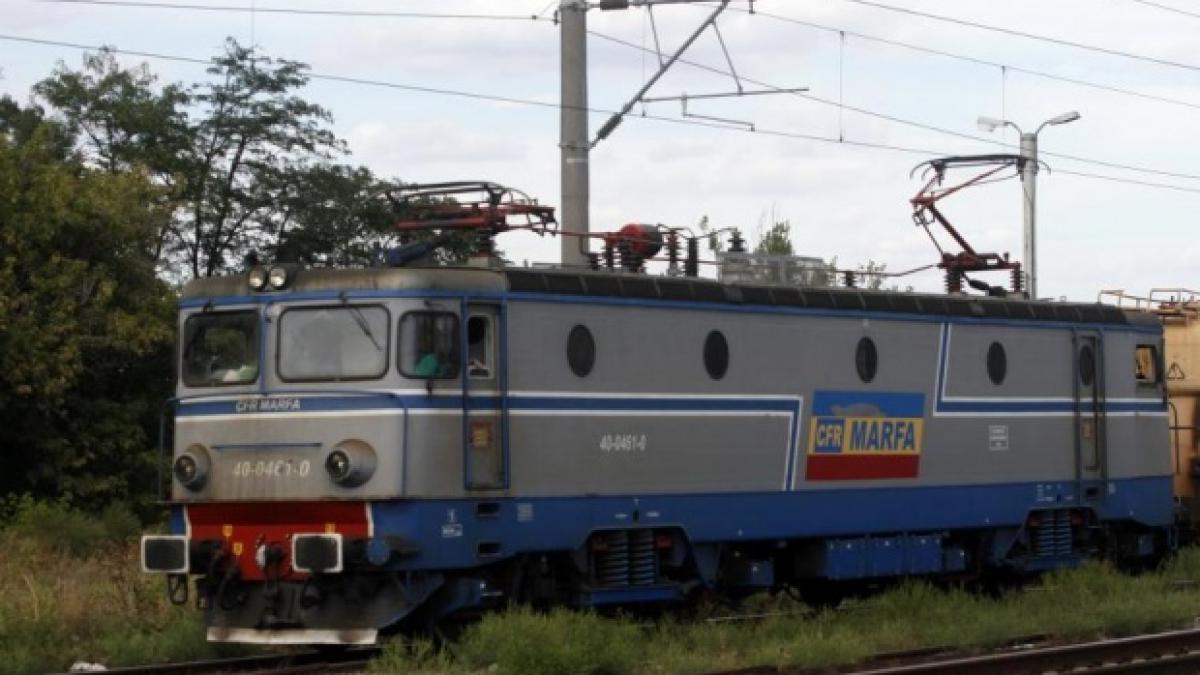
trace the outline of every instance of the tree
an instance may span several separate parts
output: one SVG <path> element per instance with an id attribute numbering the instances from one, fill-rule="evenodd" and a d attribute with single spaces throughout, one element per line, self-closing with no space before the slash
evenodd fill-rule
<path id="1" fill-rule="evenodd" d="M 760 233 L 759 241 L 755 248 L 755 254 L 782 255 L 790 256 L 795 254 L 791 240 L 790 221 L 782 220 L 774 223 L 770 228 Z"/>
<path id="2" fill-rule="evenodd" d="M 885 263 L 878 263 L 873 260 L 868 260 L 867 264 L 860 264 L 858 267 L 858 272 L 861 277 L 865 277 L 865 283 L 864 287 L 870 290 L 879 290 L 883 288 L 887 264 Z M 891 290 L 897 290 L 894 286 Z"/>
<path id="3" fill-rule="evenodd" d="M 57 123 L 47 120 L 42 109 L 34 106 L 23 107 L 7 95 L 0 98 L 0 133 L 18 145 L 28 143 L 35 134 L 39 135 L 48 152 L 57 157 L 65 158 L 71 154 L 74 143 L 74 138 L 70 131 Z"/>
<path id="4" fill-rule="evenodd" d="M 110 50 L 84 55 L 82 71 L 71 71 L 61 61 L 53 75 L 33 86 L 33 93 L 57 112 L 71 138 L 75 138 L 82 160 L 113 174 L 134 170 L 145 171 L 159 185 L 166 188 L 159 193 L 160 205 L 166 208 L 178 202 L 186 182 L 185 160 L 192 137 L 184 111 L 191 98 L 182 85 L 172 84 L 156 89 L 157 79 L 145 64 L 123 70 Z M 149 242 L 150 254 L 158 262 L 167 250 L 176 247 L 177 230 L 172 219 L 162 220 L 155 238 Z"/>
<path id="5" fill-rule="evenodd" d="M 86 56 L 80 72 L 60 65 L 54 75 L 35 86 L 35 93 L 61 117 L 66 127 L 78 133 L 78 145 L 85 162 L 111 172 L 143 170 L 164 190 L 161 195 L 174 205 L 172 217 L 164 222 L 151 250 L 163 269 L 175 276 L 208 277 L 235 267 L 250 248 L 272 248 L 294 205 L 286 203 L 288 196 L 297 194 L 297 178 L 309 176 L 307 169 L 345 151 L 345 145 L 327 128 L 332 118 L 327 110 L 295 94 L 308 83 L 306 64 L 261 56 L 230 39 L 208 69 L 208 80 L 188 86 L 173 83 L 160 88 L 145 64 L 124 70 L 109 52 Z M 321 202 L 325 195 L 313 195 L 314 202 Z"/>
<path id="6" fill-rule="evenodd" d="M 193 100 L 202 109 L 192 127 L 194 135 L 187 159 L 188 186 L 184 194 L 188 204 L 180 229 L 180 240 L 193 276 L 213 276 L 240 260 L 239 252 L 256 247 L 265 247 L 278 229 L 284 206 L 280 201 L 298 172 L 310 162 L 326 160 L 345 148 L 327 127 L 333 118 L 327 110 L 292 93 L 308 83 L 307 64 L 263 57 L 229 39 L 225 54 L 217 57 L 207 72 L 216 79 L 193 87 Z"/>
<path id="7" fill-rule="evenodd" d="M 280 214 L 277 226 L 277 243 L 269 250 L 277 260 L 341 266 L 362 266 L 370 264 L 377 259 L 380 249 L 399 240 L 392 226 L 397 219 L 392 206 L 383 196 L 384 191 L 393 185 L 379 180 L 365 167 L 321 164 L 294 169 L 280 198 Z"/>
<path id="8" fill-rule="evenodd" d="M 0 464 L 0 493 L 27 492 L 40 497 L 63 498 L 85 508 L 147 492 L 155 463 L 150 440 L 159 406 L 170 390 L 175 295 L 156 276 L 149 248 L 168 212 L 161 209 L 161 191 L 144 172 L 110 172 L 87 166 L 61 142 L 63 129 L 51 123 L 28 125 L 40 113 L 29 108 L 0 125 Z"/>
<path id="9" fill-rule="evenodd" d="M 157 78 L 145 63 L 128 69 L 122 69 L 111 51 L 101 50 L 98 54 L 84 54 L 82 71 L 72 71 L 60 62 L 52 76 L 36 84 L 33 89 L 34 94 L 58 112 L 73 136 L 77 137 L 85 160 L 111 173 L 127 171 L 134 167 L 145 169 L 170 188 L 174 185 L 181 169 L 181 154 L 190 144 L 185 108 L 190 102 L 190 94 L 180 85 L 172 83 L 156 90 Z"/>

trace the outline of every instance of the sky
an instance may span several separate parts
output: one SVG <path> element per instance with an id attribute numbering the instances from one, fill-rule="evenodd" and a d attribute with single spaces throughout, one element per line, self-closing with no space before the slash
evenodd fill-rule
<path id="1" fill-rule="evenodd" d="M 1156 287 L 1200 287 L 1200 246 L 1195 217 L 1200 203 L 1200 0 L 1032 0 L 939 2 L 935 0 L 758 0 L 751 15 L 744 0 L 732 4 L 717 21 L 744 89 L 808 87 L 806 95 L 782 94 L 690 102 L 688 112 L 745 123 L 685 124 L 676 101 L 641 107 L 594 149 L 590 160 L 592 231 L 614 230 L 631 221 L 693 228 L 706 215 L 716 227 L 739 227 L 750 237 L 774 220 L 790 221 L 795 251 L 852 268 L 873 260 L 896 272 L 935 263 L 938 255 L 926 234 L 912 223 L 909 201 L 922 185 L 912 168 L 935 155 L 1015 152 L 1016 132 L 983 132 L 975 123 L 980 114 L 1008 119 L 1028 131 L 1061 112 L 1079 111 L 1081 120 L 1043 129 L 1039 143 L 1050 172 L 1040 172 L 1037 191 L 1039 296 L 1093 302 L 1102 288 L 1142 294 Z M 482 178 L 518 188 L 549 205 L 559 204 L 559 38 L 552 0 L 189 0 L 218 10 L 0 0 L 0 93 L 28 102 L 30 87 L 61 63 L 77 69 L 84 53 L 78 48 L 13 41 L 25 38 L 203 59 L 216 55 L 227 35 L 276 57 L 306 62 L 314 74 L 475 93 L 549 104 L 542 106 L 432 94 L 403 88 L 314 79 L 302 94 L 333 112 L 335 132 L 350 142 L 350 161 L 411 183 Z M 589 88 L 592 133 L 657 69 L 648 10 L 635 9 L 588 12 Z M 945 200 L 943 209 L 976 250 L 1022 255 L 1021 186 L 1010 179 L 958 194 Z M 679 62 L 647 94 L 660 97 L 735 91 L 733 77 Z M 653 22 L 664 50 L 673 51 L 714 9 L 708 4 L 657 6 Z M 517 263 L 557 261 L 558 241 L 515 232 L 502 236 L 498 246 Z M 538 20 L 275 14 L 276 9 L 538 16 Z M 883 4 L 1135 55 L 1138 59 L 885 10 Z M 138 56 L 120 56 L 129 65 L 146 61 L 165 83 L 203 78 L 201 65 Z M 685 60 L 725 72 L 730 68 L 711 29 L 684 54 Z M 939 291 L 942 276 L 931 270 L 888 282 L 922 291 Z M 900 46 L 897 42 L 974 59 L 970 61 Z M 1104 86 L 1172 100 L 1167 102 L 1105 90 Z M 1028 70 L 1102 86 L 1085 86 L 1033 74 Z M 1113 180 L 1081 177 L 1068 172 L 1099 174 Z"/>

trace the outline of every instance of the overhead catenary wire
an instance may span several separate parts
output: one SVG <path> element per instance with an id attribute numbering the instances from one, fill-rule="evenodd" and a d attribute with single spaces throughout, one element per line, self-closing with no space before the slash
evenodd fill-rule
<path id="1" fill-rule="evenodd" d="M 225 12 L 268 13 L 299 15 L 382 18 L 451 19 L 554 22 L 549 12 L 559 3 L 552 2 L 539 12 L 531 14 L 443 13 L 376 10 L 313 9 L 227 5 L 204 5 L 191 3 L 157 2 L 142 0 L 36 0 L 40 2 L 56 4 L 79 4 L 150 9 L 166 9 Z M 1200 109 L 1200 103 L 1130 89 L 1113 85 L 990 60 L 804 20 L 763 10 L 757 7 L 753 10 L 730 5 L 726 11 L 741 12 L 864 40 L 1010 71 L 1041 78 L 1177 106 Z M 1137 3 L 1144 0 L 1130 0 Z"/>
<path id="2" fill-rule="evenodd" d="M 1167 5 L 1149 0 L 1131 0 L 1131 2 L 1184 16 L 1200 19 L 1200 13 L 1185 10 L 1180 8 Z"/>
<path id="3" fill-rule="evenodd" d="M 930 132 L 1005 148 L 1008 144 L 1001 140 L 984 137 L 894 115 L 847 104 L 840 101 L 829 99 L 805 92 L 786 92 L 805 100 L 870 117 Z M 1189 180 L 1200 180 L 1200 174 L 1192 174 L 1159 169 L 1042 150 L 1041 155 L 1129 171 Z M 620 38 L 596 31 L 588 30 L 591 36 L 633 49 L 644 49 L 640 45 Z M 730 73 L 722 68 L 701 63 L 681 57 L 676 62 L 713 73 L 728 76 Z M 785 88 L 744 75 L 740 76 L 742 80 L 769 89 L 785 92 Z"/>
<path id="4" fill-rule="evenodd" d="M 558 110 L 565 107 L 560 103 L 447 88 L 386 81 L 368 78 L 311 72 L 307 73 L 310 79 L 395 89 L 423 93 Z M 838 143 L 852 146 L 895 151 L 919 155 L 937 156 L 944 153 L 938 150 L 860 141 L 850 141 L 840 142 L 834 138 L 792 131 L 759 128 L 752 132 L 748 129 L 712 122 L 662 115 L 648 114 L 635 116 L 634 119 L 644 119 L 673 124 L 736 131 L 819 142 Z M 94 45 L 5 34 L 0 34 L 0 41 L 22 42 L 47 46 L 63 47 L 88 51 L 108 51 L 116 54 L 210 66 L 212 60 L 139 50 L 126 49 L 107 45 Z M 584 109 L 591 113 L 602 114 L 616 113 L 615 109 L 588 106 Z"/>
<path id="5" fill-rule="evenodd" d="M 1055 81 L 1160 103 L 1200 110 L 1200 102 L 1189 101 L 1145 92 L 1080 78 L 1065 76 L 1042 70 L 977 57 L 879 36 L 805 20 L 766 11 L 756 7 L 752 15 L 832 33 L 838 33 L 845 36 L 964 62 L 1000 69 L 1004 72 L 1014 72 L 1034 77 Z M 750 13 L 748 9 L 731 6 L 728 11 Z"/>
<path id="6" fill-rule="evenodd" d="M 135 0 L 37 0 L 50 3 L 87 4 L 146 8 L 250 12 L 256 11 L 316 15 L 389 17 L 394 18 L 419 18 L 546 21 L 552 20 L 539 14 L 445 14 L 418 12 L 389 12 L 279 8 L 254 8 L 245 6 L 213 5 Z M 846 36 L 894 45 L 947 57 L 1000 68 L 1003 73 L 1009 70 L 1162 102 L 1200 109 L 1200 104 L 1157 96 L 970 57 L 818 24 L 755 9 L 752 14 L 772 19 L 838 33 L 843 44 Z M 846 104 L 839 85 L 839 96 L 837 101 L 820 97 L 810 93 L 788 92 L 819 104 L 834 107 L 839 110 L 839 139 L 844 140 L 844 125 L 840 114 L 846 110 L 892 123 L 1005 148 L 1005 141 L 975 135 Z M 1165 170 L 1044 150 L 1043 155 L 1111 168 L 1172 178 L 1200 181 L 1200 175 Z M 650 51 L 647 47 L 589 29 L 589 35 L 644 52 Z M 679 57 L 678 62 L 717 74 L 737 77 L 731 71 L 698 63 Z M 784 88 L 749 78 L 742 79 L 777 91 Z M 730 10 L 751 13 L 749 9 L 729 6 Z M 869 2 L 872 6 L 891 7 Z M 860 0 L 845 0 L 852 3 Z"/>
<path id="7" fill-rule="evenodd" d="M 257 14 L 274 14 L 386 18 L 425 19 L 499 20 L 506 21 L 548 21 L 552 19 L 534 13 L 526 14 L 474 13 L 451 13 L 381 10 L 314 9 L 236 5 L 216 5 L 170 2 L 147 2 L 132 0 L 36 0 L 39 2 L 53 4 L 93 5 L 150 9 L 169 9 L 195 11 L 230 12 Z"/>
<path id="8" fill-rule="evenodd" d="M 807 141 L 933 157 L 949 154 L 943 150 L 855 140 L 840 140 L 836 138 L 785 130 L 757 127 L 753 130 L 700 120 L 660 115 L 649 114 L 635 116 L 631 119 L 643 119 L 678 125 L 692 126 L 765 136 Z M 400 90 L 413 92 L 559 110 L 562 104 L 509 96 L 348 76 L 309 72 L 310 79 Z M 212 64 L 212 60 L 153 52 L 5 34 L 0 34 L 0 41 L 6 41 L 91 51 L 105 50 L 117 54 L 207 66 Z M 1080 172 L 1070 172 L 1060 169 L 1055 172 L 1060 173 L 1145 187 L 1200 194 L 1199 188 Z M 586 111 L 598 114 L 613 114 L 615 110 L 588 106 Z"/>
<path id="9" fill-rule="evenodd" d="M 952 24 L 1066 47 L 1168 67 L 1196 72 L 1200 72 L 1200 65 L 1182 62 L 1139 54 L 1117 49 L 1022 31 L 949 16 L 943 15 L 887 4 L 873 0 L 840 0 L 844 2 L 900 14 L 918 17 L 939 22 Z"/>
<path id="10" fill-rule="evenodd" d="M 1053 173 L 1058 174 L 1112 182 L 1117 182 L 1183 192 L 1200 192 L 1200 190 L 1179 186 L 1155 182 L 1142 181 L 1137 179 L 1133 179 L 1078 171 L 1067 169 L 1054 169 Z"/>

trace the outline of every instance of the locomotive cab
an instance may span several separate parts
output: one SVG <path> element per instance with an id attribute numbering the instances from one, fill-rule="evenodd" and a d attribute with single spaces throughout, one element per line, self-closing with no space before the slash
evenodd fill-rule
<path id="1" fill-rule="evenodd" d="M 394 533 L 376 538 L 371 502 L 425 499 L 502 491 L 506 483 L 505 432 L 499 393 L 505 381 L 502 335 L 503 315 L 497 304 L 478 297 L 468 301 L 455 286 L 467 286 L 477 295 L 496 275 L 463 270 L 449 274 L 428 270 L 321 271 L 292 269 L 266 278 L 286 278 L 287 284 L 254 286 L 264 273 L 194 281 L 184 291 L 179 322 L 178 396 L 171 403 L 174 425 L 171 465 L 172 535 L 143 538 L 143 570 L 175 575 L 206 574 L 196 590 L 208 607 L 213 639 L 347 642 L 347 634 L 291 630 L 310 624 L 339 625 L 339 617 L 299 618 L 337 603 L 314 601 L 314 590 L 345 572 L 396 568 L 420 553 L 416 543 Z M 248 583 L 294 581 L 303 601 L 290 616 L 280 616 L 278 598 L 260 602 L 244 590 Z M 350 625 L 355 610 L 334 608 Z M 370 641 L 375 633 L 369 629 L 355 640 Z M 174 596 L 185 593 L 175 581 Z"/>

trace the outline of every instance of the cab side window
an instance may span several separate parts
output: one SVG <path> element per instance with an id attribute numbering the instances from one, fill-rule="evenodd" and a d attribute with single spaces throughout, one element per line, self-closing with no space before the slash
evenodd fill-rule
<path id="1" fill-rule="evenodd" d="M 413 379 L 453 379 L 459 376 L 459 325 L 457 315 L 448 312 L 430 311 L 415 311 L 404 314 L 400 320 L 399 341 L 399 369 L 405 377 Z"/>
<path id="2" fill-rule="evenodd" d="M 1153 345 L 1137 345 L 1135 352 L 1135 379 L 1140 384 L 1158 384 L 1161 380 L 1157 348 Z"/>
<path id="3" fill-rule="evenodd" d="M 493 375 L 493 334 L 491 318 L 485 315 L 474 315 L 469 317 L 467 324 L 467 338 L 468 376 L 477 379 L 490 379 Z"/>

